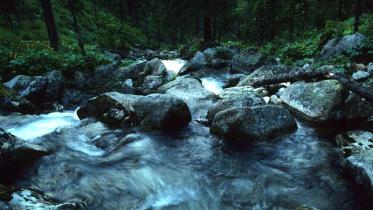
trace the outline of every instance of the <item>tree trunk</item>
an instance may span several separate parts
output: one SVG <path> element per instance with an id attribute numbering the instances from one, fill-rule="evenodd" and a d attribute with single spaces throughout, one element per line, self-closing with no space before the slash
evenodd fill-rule
<path id="1" fill-rule="evenodd" d="M 361 10 L 362 0 L 357 0 L 356 6 L 355 9 L 355 15 L 354 30 L 355 33 L 359 31 L 360 21 L 361 14 Z"/>
<path id="2" fill-rule="evenodd" d="M 196 15 L 195 18 L 195 35 L 198 35 L 200 31 L 200 24 L 198 15 Z"/>
<path id="3" fill-rule="evenodd" d="M 289 25 L 289 39 L 292 41 L 294 37 L 294 31 L 295 25 L 294 27 L 295 23 L 294 24 L 295 16 L 294 18 L 295 14 L 295 0 L 291 0 L 290 6 L 290 10 Z"/>
<path id="4" fill-rule="evenodd" d="M 338 3 L 338 20 L 341 21 L 343 20 L 343 0 L 339 0 Z"/>
<path id="5" fill-rule="evenodd" d="M 53 12 L 52 7 L 50 0 L 40 0 L 45 20 L 46 28 L 47 26 L 48 35 L 51 47 L 56 51 L 58 51 L 60 42 L 56 24 Z"/>
<path id="6" fill-rule="evenodd" d="M 74 30 L 76 34 L 77 38 L 78 45 L 80 49 L 82 55 L 85 56 L 86 54 L 84 47 L 84 43 L 82 39 L 82 37 L 78 23 L 78 22 L 75 11 L 72 0 L 69 0 L 68 4 L 69 2 L 70 11 L 73 21 Z"/>
<path id="7" fill-rule="evenodd" d="M 212 35 L 211 22 L 211 17 L 208 15 L 207 14 L 204 18 L 204 34 L 203 39 L 205 43 L 212 41 L 213 41 Z"/>

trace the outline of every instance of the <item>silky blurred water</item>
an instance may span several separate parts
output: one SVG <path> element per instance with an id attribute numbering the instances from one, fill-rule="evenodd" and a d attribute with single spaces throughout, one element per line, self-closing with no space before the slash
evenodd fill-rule
<path id="1" fill-rule="evenodd" d="M 64 201 L 79 200 L 86 202 L 90 209 L 293 209 L 304 204 L 322 209 L 359 209 L 356 196 L 348 182 L 342 177 L 337 164 L 337 152 L 332 143 L 318 134 L 317 130 L 302 124 L 296 132 L 270 141 L 253 143 L 249 145 L 228 144 L 210 135 L 208 128 L 194 122 L 186 129 L 178 133 L 150 132 L 141 132 L 134 130 L 124 130 L 105 127 L 88 129 L 86 125 L 98 125 L 88 122 L 78 123 L 72 112 L 38 116 L 24 116 L 20 122 L 16 123 L 19 130 L 31 130 L 42 127 L 47 119 L 51 125 L 56 124 L 70 115 L 70 126 L 63 125 L 59 130 L 37 138 L 46 146 L 56 151 L 51 155 L 43 158 L 37 169 L 31 176 L 20 181 L 20 185 L 36 188 Z M 97 146 L 99 141 L 109 141 L 109 146 L 103 149 Z M 17 115 L 6 116 L 10 121 L 19 119 Z M 9 131 L 18 132 L 15 127 Z M 0 126 L 4 126 L 3 120 Z"/>

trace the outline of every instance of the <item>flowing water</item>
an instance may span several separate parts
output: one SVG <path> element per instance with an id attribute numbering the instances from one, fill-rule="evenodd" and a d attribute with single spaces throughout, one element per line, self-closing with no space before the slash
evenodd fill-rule
<path id="1" fill-rule="evenodd" d="M 10 115 L 1 117 L 0 126 L 21 138 L 31 141 L 38 141 L 55 152 L 45 157 L 38 163 L 38 167 L 26 178 L 20 181 L 19 185 L 38 189 L 63 201 L 84 201 L 90 209 L 110 210 L 133 209 L 287 209 L 294 209 L 303 204 L 321 209 L 352 209 L 360 209 L 357 198 L 350 184 L 342 176 L 338 165 L 336 148 L 325 133 L 302 123 L 298 123 L 299 128 L 296 132 L 268 141 L 254 143 L 250 146 L 246 145 L 229 144 L 209 134 L 209 128 L 192 121 L 185 130 L 178 132 L 143 132 L 133 129 L 126 130 L 110 128 L 90 120 L 79 121 L 74 112 L 64 112 L 38 116 Z"/>

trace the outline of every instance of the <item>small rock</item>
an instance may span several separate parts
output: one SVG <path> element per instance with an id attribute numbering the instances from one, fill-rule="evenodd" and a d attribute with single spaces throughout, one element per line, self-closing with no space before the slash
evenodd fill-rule
<path id="1" fill-rule="evenodd" d="M 369 72 L 363 71 L 360 70 L 360 71 L 355 72 L 352 76 L 353 79 L 357 81 L 361 81 L 366 79 L 369 78 L 370 74 Z"/>

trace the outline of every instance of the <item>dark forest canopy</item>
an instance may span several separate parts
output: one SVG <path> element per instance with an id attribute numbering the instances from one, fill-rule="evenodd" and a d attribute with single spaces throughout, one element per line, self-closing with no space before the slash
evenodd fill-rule
<path id="1" fill-rule="evenodd" d="M 98 53 L 107 50 L 113 50 L 122 54 L 127 52 L 133 46 L 156 49 L 177 49 L 182 45 L 188 45 L 195 49 L 219 43 L 240 47 L 258 47 L 264 51 L 282 57 L 287 48 L 298 48 L 302 53 L 302 57 L 309 57 L 319 51 L 321 46 L 328 40 L 337 36 L 348 35 L 358 31 L 368 37 L 372 37 L 373 31 L 373 1 L 368 0 L 260 0 L 111 0 L 1 0 L 0 4 L 0 31 L 1 53 L 0 67 L 13 69 L 22 68 L 30 63 L 46 63 L 53 68 L 59 62 L 72 64 L 62 68 L 73 69 L 83 65 L 82 58 L 77 53 L 89 58 L 89 66 L 97 65 L 102 59 Z M 49 51 L 48 47 L 64 52 L 71 52 L 70 56 Z M 44 60 L 41 52 L 46 51 L 52 57 Z M 35 69 L 43 69 L 43 66 L 35 66 Z"/>
<path id="2" fill-rule="evenodd" d="M 353 16 L 359 21 L 361 14 L 372 12 L 373 3 L 369 0 L 286 0 L 282 1 L 270 0 L 146 0 L 139 1 L 129 0 L 113 0 L 109 1 L 99 0 L 77 0 L 73 1 L 63 0 L 39 0 L 2 0 L 0 6 L 2 17 L 1 25 L 17 30 L 20 26 L 34 24 L 40 20 L 41 11 L 46 2 L 50 2 L 57 12 L 58 26 L 61 31 L 66 31 L 65 26 L 74 31 L 77 29 L 73 19 L 76 18 L 77 24 L 82 26 L 85 31 L 85 39 L 92 39 L 94 35 L 105 36 L 100 30 L 112 30 L 108 27 L 117 27 L 116 31 L 111 31 L 112 35 L 119 36 L 114 33 L 128 33 L 129 37 L 120 37 L 119 39 L 126 38 L 130 41 L 136 41 L 154 45 L 160 45 L 164 43 L 174 45 L 188 41 L 197 37 L 206 41 L 241 40 L 259 43 L 272 40 L 278 37 L 287 37 L 291 39 L 301 35 L 309 29 L 322 28 L 330 21 L 343 21 Z M 145 37 L 131 36 L 131 30 L 136 30 Z M 75 15 L 71 15 L 70 11 L 76 11 Z M 360 22 L 355 25 L 356 31 Z"/>

